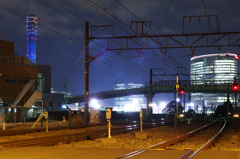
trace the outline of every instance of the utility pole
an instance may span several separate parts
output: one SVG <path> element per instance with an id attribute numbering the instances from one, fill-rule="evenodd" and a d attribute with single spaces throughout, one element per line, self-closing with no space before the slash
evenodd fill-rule
<path id="1" fill-rule="evenodd" d="M 147 117 L 149 121 L 152 117 L 152 97 L 153 97 L 152 92 L 152 88 L 153 82 L 152 77 L 153 73 L 152 72 L 152 68 L 150 68 L 150 92 L 149 97 L 148 95 L 149 101 L 147 103 Z M 151 106 L 149 105 L 150 103 L 151 105 Z"/>
<path id="2" fill-rule="evenodd" d="M 89 107 L 89 62 L 90 64 L 89 57 L 89 22 L 87 21 L 85 21 L 84 34 L 84 87 L 85 85 L 84 90 L 84 107 L 85 105 L 84 114 L 84 121 L 85 125 L 87 125 L 89 121 L 89 115 L 88 111 Z"/>
<path id="3" fill-rule="evenodd" d="M 174 123 L 175 127 L 175 131 L 177 127 L 177 123 L 178 111 L 178 91 L 179 87 L 178 80 L 178 75 L 177 73 L 176 80 L 176 97 L 175 102 L 176 100 L 176 105 L 175 118 Z"/>
<path id="4" fill-rule="evenodd" d="M 65 103 L 67 107 L 67 76 L 65 76 L 65 86 L 64 84 L 65 88 Z"/>

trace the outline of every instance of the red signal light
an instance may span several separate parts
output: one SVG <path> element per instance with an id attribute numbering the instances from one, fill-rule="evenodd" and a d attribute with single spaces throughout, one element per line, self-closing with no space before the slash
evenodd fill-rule
<path id="1" fill-rule="evenodd" d="M 183 95 L 185 92 L 183 88 L 180 90 L 180 94 Z"/>
<path id="2" fill-rule="evenodd" d="M 240 58 L 236 55 L 235 58 L 237 60 Z"/>
<path id="3" fill-rule="evenodd" d="M 233 85 L 233 90 L 236 91 L 238 90 L 238 84 L 235 82 Z"/>

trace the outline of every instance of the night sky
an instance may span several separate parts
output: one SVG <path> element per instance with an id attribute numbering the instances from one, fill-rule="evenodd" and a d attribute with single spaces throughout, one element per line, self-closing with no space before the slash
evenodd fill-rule
<path id="1" fill-rule="evenodd" d="M 7 34 L 7 40 L 15 42 L 15 53 L 21 56 L 26 56 L 27 45 L 26 36 L 26 17 L 29 13 L 31 5 L 34 10 L 34 14 L 40 19 L 39 22 L 37 40 L 37 59 L 38 63 L 51 65 L 52 69 L 52 86 L 55 90 L 64 91 L 64 80 L 66 75 L 68 79 L 68 89 L 74 95 L 84 94 L 84 50 L 83 43 L 84 21 L 89 21 L 90 25 L 113 25 L 115 22 L 115 35 L 129 35 L 120 29 L 125 28 L 131 34 L 131 30 L 127 27 L 131 22 L 140 19 L 146 21 L 152 21 L 151 27 L 153 32 L 146 29 L 149 35 L 156 34 L 177 34 L 182 33 L 182 17 L 207 14 L 212 15 L 218 15 L 219 21 L 221 25 L 221 31 L 240 31 L 240 12 L 239 8 L 240 4 L 240 0 L 154 0 L 70 0 L 66 1 L 62 0 L 0 0 L 0 34 Z M 136 51 L 108 52 L 98 58 L 98 60 L 91 63 L 90 68 L 90 93 L 109 90 L 113 90 L 115 83 L 144 83 L 149 80 L 149 68 L 165 68 L 167 73 L 175 73 L 174 68 L 181 65 L 187 68 L 183 73 L 189 73 L 190 58 L 192 57 L 190 49 L 171 49 L 164 55 L 157 50 L 153 51 L 146 51 L 138 58 Z M 209 23 L 205 20 L 201 20 L 200 24 L 196 19 L 185 25 L 186 33 L 213 31 L 215 27 L 213 19 Z M 197 49 L 195 55 L 215 53 L 219 50 L 215 48 L 206 48 L 202 49 Z M 90 42 L 90 56 L 101 52 L 101 48 Z M 219 52 L 226 52 L 239 53 L 239 47 L 225 47 Z M 104 36 L 110 36 L 110 30 L 106 30 L 95 35 Z M 168 96 L 162 95 L 161 99 L 168 98 Z M 165 77 L 165 79 L 173 79 L 173 77 Z M 116 23 L 122 26 L 117 28 Z M 99 13 L 104 11 L 104 16 Z"/>

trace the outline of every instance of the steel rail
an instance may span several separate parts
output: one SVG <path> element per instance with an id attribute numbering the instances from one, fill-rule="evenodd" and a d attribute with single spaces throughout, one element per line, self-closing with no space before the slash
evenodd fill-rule
<path id="1" fill-rule="evenodd" d="M 19 147 L 36 145 L 40 146 L 50 146 L 55 145 L 62 142 L 65 143 L 69 143 L 84 140 L 90 140 L 95 139 L 101 137 L 106 137 L 107 135 L 107 128 L 103 128 L 105 129 L 91 131 L 83 132 L 82 133 L 78 132 L 61 135 L 57 135 L 44 137 L 40 137 L 28 139 L 12 141 L 4 142 L 0 142 L 0 146 L 5 147 Z M 139 129 L 139 125 L 135 124 L 137 125 L 132 125 L 121 127 L 113 128 L 111 134 L 114 135 L 120 134 L 122 133 L 131 132 Z M 161 123 L 161 122 L 158 124 L 157 125 L 155 121 L 153 124 L 154 125 L 146 124 L 148 125 L 144 125 L 144 129 L 148 129 L 154 127 L 163 125 Z"/>
<path id="2" fill-rule="evenodd" d="M 192 135 L 193 135 L 201 130 L 202 130 L 214 124 L 218 121 L 218 119 L 208 124 L 194 130 L 187 133 L 183 135 L 180 135 L 172 139 L 167 140 L 160 143 L 158 143 L 154 145 L 150 146 L 146 148 L 140 149 L 130 153 L 117 158 L 115 159 L 126 159 L 140 154 L 149 150 L 155 149 L 158 148 L 163 148 L 175 143 L 177 143 L 177 142 L 186 138 Z"/>
<path id="3" fill-rule="evenodd" d="M 218 132 L 216 135 L 215 135 L 203 145 L 190 156 L 186 159 L 191 159 L 195 156 L 197 156 L 195 155 L 201 151 L 201 150 L 205 150 L 209 148 L 209 146 L 210 148 L 212 144 L 215 140 L 216 141 L 220 134 L 222 132 L 226 125 L 226 121 L 223 117 L 222 119 L 224 120 L 224 123 L 222 127 Z"/>
<path id="4" fill-rule="evenodd" d="M 28 129 L 30 128 L 26 129 L 27 128 L 21 129 L 12 129 L 0 130 L 0 136 L 7 136 L 22 135 L 22 134 L 24 135 L 28 133 L 43 132 L 47 131 L 45 127 L 41 127 L 39 128 L 34 128 Z M 103 126 L 107 124 L 93 124 L 91 125 L 85 125 L 69 126 L 62 126 L 56 127 L 58 126 L 53 127 L 49 127 L 48 131 L 55 131 L 62 130 L 73 129 L 77 129 L 89 127 L 98 126 Z M 112 123 L 115 125 L 119 125 L 136 124 L 134 123 L 118 122 L 116 123 Z M 14 128 L 16 127 L 11 127 Z"/>
<path id="5" fill-rule="evenodd" d="M 16 129 L 0 130 L 0 136 L 9 136 L 20 135 L 30 133 L 41 132 L 45 132 L 46 130 L 45 126 L 40 128 L 36 128 L 26 129 L 27 128 L 23 129 Z M 78 126 L 70 126 L 72 127 L 67 126 L 55 127 L 51 127 L 47 130 L 50 131 L 66 130 L 69 129 L 77 129 L 89 127 L 94 126 L 103 126 L 101 125 L 80 125 Z"/>

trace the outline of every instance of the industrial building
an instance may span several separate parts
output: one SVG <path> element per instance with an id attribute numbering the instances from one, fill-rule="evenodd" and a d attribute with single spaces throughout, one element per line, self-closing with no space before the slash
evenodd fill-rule
<path id="1" fill-rule="evenodd" d="M 61 111 L 63 110 L 61 106 L 64 104 L 64 95 L 59 93 L 51 94 L 51 66 L 47 65 L 39 64 L 37 60 L 36 52 L 37 18 L 33 13 L 32 7 L 29 14 L 26 19 L 27 50 L 26 56 L 18 56 L 14 54 L 14 42 L 6 40 L 6 36 L 0 36 L 5 38 L 0 39 L 0 105 L 0 122 L 4 120 L 9 119 L 7 122 L 23 122 L 30 118 L 35 118 L 41 113 L 43 106 L 50 111 Z"/>
<path id="2" fill-rule="evenodd" d="M 196 85 L 227 85 L 232 86 L 235 77 L 237 77 L 238 69 L 238 57 L 236 54 L 228 53 L 218 53 L 216 54 L 210 54 L 198 56 L 191 58 L 191 65 L 190 69 L 191 75 L 191 84 Z M 212 113 L 212 112 L 216 106 L 223 104 L 227 99 L 227 92 L 226 94 L 220 93 L 213 94 L 207 93 L 191 93 L 191 99 L 194 104 L 194 108 L 195 112 L 201 113 L 203 112 L 208 113 Z M 234 95 L 230 95 L 230 100 L 232 104 L 234 101 Z M 233 93 L 231 92 L 229 91 L 229 93 Z"/>
<path id="3" fill-rule="evenodd" d="M 37 65 L 28 60 L 26 57 L 20 56 L 14 56 L 14 43 L 9 41 L 1 40 L 0 41 L 0 76 L 1 74 L 0 80 L 1 90 L 0 88 L 1 106 L 6 107 L 11 107 L 15 109 L 11 111 L 17 114 L 15 121 L 20 121 L 22 116 L 21 107 L 28 107 L 32 106 L 37 99 L 42 99 L 42 91 L 38 89 L 38 69 Z M 4 109 L 1 109 L 1 114 L 3 114 Z M 6 108 L 5 111 L 9 111 Z M 1 120 L 4 118 L 1 116 Z"/>

